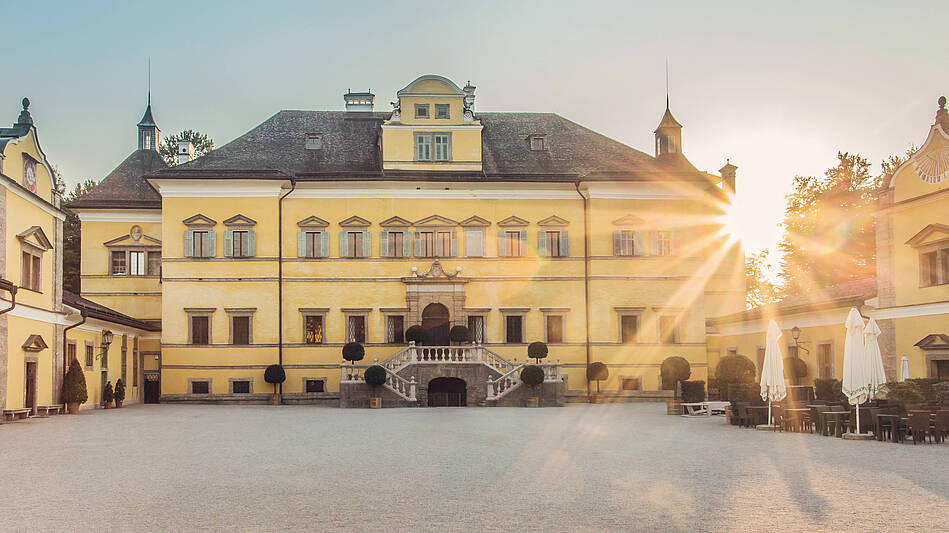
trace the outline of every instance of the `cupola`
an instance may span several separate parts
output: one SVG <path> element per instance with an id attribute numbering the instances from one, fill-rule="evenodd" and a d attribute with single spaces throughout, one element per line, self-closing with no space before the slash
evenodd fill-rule
<path id="1" fill-rule="evenodd" d="M 655 149 L 656 157 L 660 157 L 682 154 L 682 137 L 681 133 L 682 127 L 673 116 L 669 108 L 668 98 L 666 108 L 659 125 L 655 131 Z"/>
<path id="2" fill-rule="evenodd" d="M 150 103 L 150 93 L 149 95 L 146 109 L 141 121 L 137 124 L 138 132 L 138 144 L 137 148 L 140 150 L 150 150 L 159 151 L 159 139 L 160 131 L 154 120 Z"/>
<path id="3" fill-rule="evenodd" d="M 364 92 L 353 92 L 350 90 L 344 95 L 345 107 L 346 111 L 360 111 L 369 112 L 373 111 L 374 103 L 374 94 L 372 94 L 371 90 Z"/>

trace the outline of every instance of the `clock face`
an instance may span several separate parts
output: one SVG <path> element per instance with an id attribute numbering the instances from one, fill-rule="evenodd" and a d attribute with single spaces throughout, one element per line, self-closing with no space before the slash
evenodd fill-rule
<path id="1" fill-rule="evenodd" d="M 26 187 L 32 192 L 36 192 L 36 183 L 35 162 L 31 161 L 27 161 L 25 164 L 24 173 L 24 179 Z"/>

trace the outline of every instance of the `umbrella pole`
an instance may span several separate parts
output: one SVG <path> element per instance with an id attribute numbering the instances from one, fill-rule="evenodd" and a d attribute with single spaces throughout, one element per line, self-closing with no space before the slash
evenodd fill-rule
<path id="1" fill-rule="evenodd" d="M 860 407 L 861 403 L 858 403 L 856 407 L 856 424 L 855 433 L 859 434 L 861 433 L 860 420 Z"/>
<path id="2" fill-rule="evenodd" d="M 769 408 L 768 415 L 768 425 L 771 426 L 772 424 L 772 416 L 771 403 L 772 401 L 770 397 L 770 389 L 769 392 L 769 399 L 768 410 Z"/>

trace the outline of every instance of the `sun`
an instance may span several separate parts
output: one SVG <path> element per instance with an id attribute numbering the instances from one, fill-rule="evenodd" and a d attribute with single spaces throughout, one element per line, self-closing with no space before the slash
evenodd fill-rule
<path id="1" fill-rule="evenodd" d="M 733 203 L 726 203 L 721 206 L 723 213 L 715 218 L 720 228 L 718 233 L 726 238 L 729 245 L 742 242 L 749 228 L 747 222 L 740 219 L 739 215 L 739 211 Z"/>

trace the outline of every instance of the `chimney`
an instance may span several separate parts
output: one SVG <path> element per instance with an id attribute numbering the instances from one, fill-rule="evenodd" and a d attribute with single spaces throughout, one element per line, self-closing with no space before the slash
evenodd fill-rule
<path id="1" fill-rule="evenodd" d="M 352 92 L 350 89 L 344 96 L 345 105 L 346 111 L 352 111 L 373 112 L 374 96 L 370 91 L 362 92 Z"/>
<path id="2" fill-rule="evenodd" d="M 189 140 L 179 140 L 178 144 L 177 159 L 177 164 L 180 165 L 192 161 L 194 158 L 194 146 Z"/>
<path id="3" fill-rule="evenodd" d="M 730 164 L 730 160 L 726 160 L 726 165 L 722 167 L 719 171 L 722 178 L 722 188 L 729 196 L 733 196 L 736 191 L 736 176 L 737 166 Z"/>

